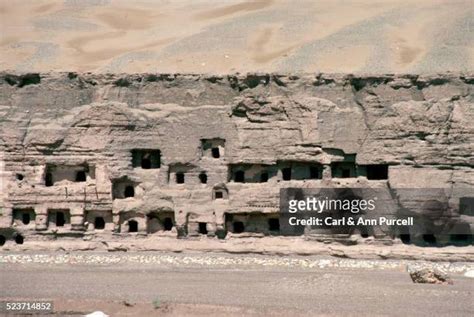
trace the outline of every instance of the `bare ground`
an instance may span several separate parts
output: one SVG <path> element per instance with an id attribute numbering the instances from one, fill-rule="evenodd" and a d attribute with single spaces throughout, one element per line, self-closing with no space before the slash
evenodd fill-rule
<path id="1" fill-rule="evenodd" d="M 5 299 L 53 299 L 57 315 L 71 315 L 101 310 L 113 316 L 257 316 L 409 316 L 472 316 L 474 312 L 473 296 L 474 286 L 471 279 L 457 273 L 451 273 L 455 285 L 438 285 L 414 284 L 405 270 L 406 263 L 373 264 L 374 261 L 354 260 L 352 267 L 343 264 L 348 260 L 330 258 L 319 260 L 322 264 L 332 260 L 333 265 L 324 267 L 318 266 L 309 268 L 289 265 L 278 265 L 279 261 L 289 261 L 276 256 L 260 257 L 250 265 L 229 263 L 229 258 L 238 263 L 247 263 L 245 255 L 234 255 L 228 258 L 217 258 L 229 264 L 217 265 L 216 259 L 197 264 L 196 259 L 206 258 L 206 254 L 195 254 L 189 253 L 169 257 L 177 260 L 162 261 L 158 263 L 142 263 L 127 261 L 113 263 L 101 262 L 57 264 L 59 256 L 55 255 L 50 262 L 33 258 L 25 263 L 11 263 L 3 258 L 0 268 L 1 284 L 0 298 Z M 126 257 L 137 258 L 140 254 L 128 253 Z M 423 265 L 434 265 L 427 262 Z"/>

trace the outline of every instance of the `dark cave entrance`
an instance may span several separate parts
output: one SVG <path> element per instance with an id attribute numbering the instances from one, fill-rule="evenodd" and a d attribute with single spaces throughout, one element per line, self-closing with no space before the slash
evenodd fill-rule
<path id="1" fill-rule="evenodd" d="M 244 223 L 241 221 L 234 221 L 233 224 L 233 233 L 243 233 L 245 229 Z"/>
<path id="2" fill-rule="evenodd" d="M 94 221 L 94 229 L 101 230 L 105 228 L 105 221 L 103 217 L 96 217 Z"/>
<path id="3" fill-rule="evenodd" d="M 124 192 L 124 196 L 125 198 L 129 198 L 134 197 L 135 193 L 134 187 L 132 185 L 128 185 L 127 187 L 126 185 Z"/>
<path id="4" fill-rule="evenodd" d="M 86 172 L 84 171 L 78 171 L 76 174 L 75 181 L 78 182 L 86 182 Z"/>
<path id="5" fill-rule="evenodd" d="M 176 173 L 176 182 L 177 184 L 181 184 L 185 183 L 185 174 L 183 172 L 180 172 Z"/>
<path id="6" fill-rule="evenodd" d="M 284 181 L 288 181 L 291 180 L 292 175 L 292 171 L 291 167 L 286 167 L 288 168 L 283 168 L 282 171 L 282 177 Z"/>
<path id="7" fill-rule="evenodd" d="M 234 182 L 244 183 L 245 179 L 245 175 L 244 171 L 239 170 L 241 171 L 236 171 L 234 175 Z"/>
<path id="8" fill-rule="evenodd" d="M 212 157 L 215 158 L 220 158 L 220 151 L 218 147 L 214 147 L 211 149 Z"/>
<path id="9" fill-rule="evenodd" d="M 198 224 L 199 228 L 197 229 L 199 229 L 199 233 L 205 235 L 209 234 L 208 233 L 207 227 L 207 223 L 203 222 L 199 222 Z"/>
<path id="10" fill-rule="evenodd" d="M 134 220 L 129 220 L 128 223 L 128 232 L 133 233 L 139 232 L 138 231 L 138 222 Z"/>

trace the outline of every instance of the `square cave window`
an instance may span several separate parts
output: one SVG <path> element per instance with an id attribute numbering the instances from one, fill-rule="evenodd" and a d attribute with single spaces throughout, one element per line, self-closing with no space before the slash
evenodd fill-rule
<path id="1" fill-rule="evenodd" d="M 288 168 L 283 168 L 282 171 L 282 177 L 284 181 L 288 181 L 291 180 L 292 175 L 292 171 L 291 167 L 286 167 Z"/>
<path id="2" fill-rule="evenodd" d="M 337 178 L 350 178 L 355 177 L 356 171 L 356 166 L 354 162 L 333 162 L 335 163 L 331 163 L 331 169 L 332 177 Z"/>
<path id="3" fill-rule="evenodd" d="M 176 182 L 177 184 L 181 184 L 185 183 L 185 174 L 182 172 L 178 172 L 175 174 Z"/>
<path id="4" fill-rule="evenodd" d="M 48 222 L 49 224 L 53 224 L 57 227 L 64 227 L 65 225 L 70 223 L 70 217 L 69 210 L 50 210 L 52 211 L 48 211 L 48 218 L 49 218 Z"/>
<path id="5" fill-rule="evenodd" d="M 244 232 L 245 228 L 244 223 L 241 221 L 234 221 L 233 224 L 233 233 L 240 233 Z"/>
<path id="6" fill-rule="evenodd" d="M 320 179 L 321 177 L 320 173 L 320 169 L 314 166 L 311 166 L 309 169 L 310 179 Z"/>
<path id="7" fill-rule="evenodd" d="M 99 230 L 101 230 L 105 228 L 105 221 L 103 217 L 95 217 L 94 222 L 94 229 Z"/>
<path id="8" fill-rule="evenodd" d="M 163 221 L 163 226 L 165 231 L 171 231 L 173 227 L 173 223 L 172 218 L 168 217 L 166 217 Z"/>
<path id="9" fill-rule="evenodd" d="M 201 172 L 199 175 L 199 179 L 202 184 L 206 184 L 207 182 L 207 178 L 208 178 L 205 172 Z"/>
<path id="10" fill-rule="evenodd" d="M 133 233 L 139 232 L 138 231 L 138 222 L 134 220 L 129 220 L 128 223 L 128 232 Z"/>
<path id="11" fill-rule="evenodd" d="M 131 151 L 132 153 L 132 165 L 134 168 L 151 169 L 157 169 L 161 167 L 161 154 L 160 150 L 140 150 L 136 149 Z"/>
<path id="12" fill-rule="evenodd" d="M 268 172 L 262 172 L 260 176 L 260 181 L 261 183 L 268 182 L 269 178 L 269 176 Z"/>
<path id="13" fill-rule="evenodd" d="M 224 139 L 216 138 L 212 139 L 201 139 L 202 156 L 205 157 L 217 159 L 222 157 L 224 155 L 225 141 Z"/>
<path id="14" fill-rule="evenodd" d="M 278 218 L 272 218 L 268 219 L 268 225 L 269 231 L 276 232 L 280 230 L 280 222 Z"/>
<path id="15" fill-rule="evenodd" d="M 54 183 L 53 180 L 53 176 L 51 172 L 47 172 L 45 175 L 45 186 L 50 187 L 51 185 L 52 187 Z"/>
<path id="16" fill-rule="evenodd" d="M 29 224 L 31 219 L 30 218 L 30 214 L 28 213 L 23 213 L 22 216 L 22 222 L 24 225 L 28 225 Z"/>
<path id="17" fill-rule="evenodd" d="M 215 199 L 223 199 L 223 192 L 221 191 L 216 191 L 215 194 Z"/>
<path id="18" fill-rule="evenodd" d="M 55 183 L 64 181 L 73 182 L 86 182 L 87 178 L 95 179 L 95 166 L 91 166 L 87 164 L 73 165 L 51 164 L 47 164 L 45 170 L 44 178 L 44 182 L 45 186 L 49 187 L 54 185 Z"/>
<path id="19" fill-rule="evenodd" d="M 422 237 L 423 242 L 424 242 L 429 245 L 435 245 L 437 242 L 436 236 L 433 234 L 423 234 Z"/>
<path id="20" fill-rule="evenodd" d="M 173 212 L 166 212 L 162 213 L 158 212 L 152 212 L 147 215 L 147 233 L 155 233 L 161 231 L 170 231 L 173 229 L 174 225 L 174 217 Z"/>
<path id="21" fill-rule="evenodd" d="M 86 182 L 86 172 L 84 171 L 80 171 L 76 172 L 75 182 L 76 181 L 77 182 Z"/>
<path id="22" fill-rule="evenodd" d="M 378 165 L 366 165 L 367 175 L 367 179 L 370 180 L 384 180 L 388 179 L 388 165 L 384 164 L 380 164 Z"/>
<path id="23" fill-rule="evenodd" d="M 202 234 L 207 235 L 208 233 L 207 227 L 207 223 L 203 222 L 199 222 L 198 227 L 199 225 L 199 233 Z"/>
<path id="24" fill-rule="evenodd" d="M 244 183 L 245 179 L 245 172 L 241 170 L 234 172 L 234 182 Z"/>
<path id="25" fill-rule="evenodd" d="M 131 185 L 127 185 L 124 190 L 124 197 L 127 198 L 134 197 L 135 193 L 134 187 Z"/>
<path id="26" fill-rule="evenodd" d="M 13 209 L 13 221 L 18 225 L 28 225 L 35 221 L 35 213 L 33 209 L 25 208 L 27 209 Z"/>
<path id="27" fill-rule="evenodd" d="M 212 157 L 215 158 L 220 158 L 220 151 L 218 147 L 214 147 L 211 149 Z"/>
<path id="28" fill-rule="evenodd" d="M 113 215 L 111 210 L 87 210 L 85 213 L 85 221 L 87 226 L 87 230 L 102 230 L 106 229 L 108 230 L 112 230 L 113 220 Z"/>
<path id="29" fill-rule="evenodd" d="M 61 227 L 63 227 L 64 226 L 66 222 L 65 215 L 63 212 L 57 212 L 56 215 L 56 226 Z"/>
<path id="30" fill-rule="evenodd" d="M 112 183 L 113 187 L 112 188 L 112 193 L 113 199 L 119 199 L 130 198 L 135 197 L 136 191 L 136 187 L 138 184 L 129 179 L 125 177 L 121 177 L 123 178 L 113 180 Z"/>
<path id="31" fill-rule="evenodd" d="M 471 234 L 452 234 L 449 236 L 449 240 L 451 244 L 459 246 L 464 246 L 471 245 L 473 241 L 473 235 Z"/>
<path id="32" fill-rule="evenodd" d="M 350 169 L 344 168 L 342 168 L 341 171 L 341 177 L 344 178 L 350 178 L 351 176 Z"/>
<path id="33" fill-rule="evenodd" d="M 399 235 L 399 237 L 403 244 L 410 244 L 411 240 L 411 238 L 410 234 L 404 233 L 403 233 Z"/>

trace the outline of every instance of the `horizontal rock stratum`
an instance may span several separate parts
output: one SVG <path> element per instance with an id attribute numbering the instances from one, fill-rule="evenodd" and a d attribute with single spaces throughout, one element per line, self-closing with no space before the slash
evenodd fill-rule
<path id="1" fill-rule="evenodd" d="M 154 248 L 159 238 L 212 239 L 238 244 L 238 239 L 275 238 L 285 249 L 286 232 L 279 216 L 280 188 L 317 188 L 326 187 L 390 189 L 394 188 L 443 189 L 449 192 L 426 228 L 440 231 L 418 235 L 412 232 L 394 232 L 386 228 L 358 228 L 344 234 L 306 230 L 301 236 L 312 243 L 328 242 L 384 244 L 412 243 L 423 245 L 471 244 L 474 221 L 474 117 L 473 92 L 474 74 L 400 75 L 262 74 L 210 75 L 182 74 L 137 74 L 43 73 L 14 74 L 2 72 L 0 76 L 0 182 L 1 233 L 3 244 L 27 245 L 31 241 L 132 241 L 142 249 Z M 421 197 L 408 212 L 416 216 L 430 216 L 434 208 L 423 209 L 416 204 L 424 203 Z"/>

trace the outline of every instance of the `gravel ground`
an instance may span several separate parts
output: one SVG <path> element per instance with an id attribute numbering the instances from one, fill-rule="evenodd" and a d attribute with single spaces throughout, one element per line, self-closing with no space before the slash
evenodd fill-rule
<path id="1" fill-rule="evenodd" d="M 400 270 L 408 267 L 413 268 L 431 267 L 454 273 L 462 273 L 474 269 L 474 263 L 450 262 L 437 262 L 402 260 L 374 260 L 342 259 L 331 257 L 303 257 L 295 256 L 291 257 L 271 256 L 204 254 L 141 253 L 85 253 L 81 252 L 72 254 L 50 253 L 39 254 L 35 253 L 27 254 L 0 254 L 0 264 L 46 264 L 99 265 L 133 264 L 156 265 L 179 267 L 215 267 L 219 268 L 226 267 L 252 268 L 257 267 L 266 267 L 298 269 L 321 269 L 328 268 L 359 269 Z"/>

